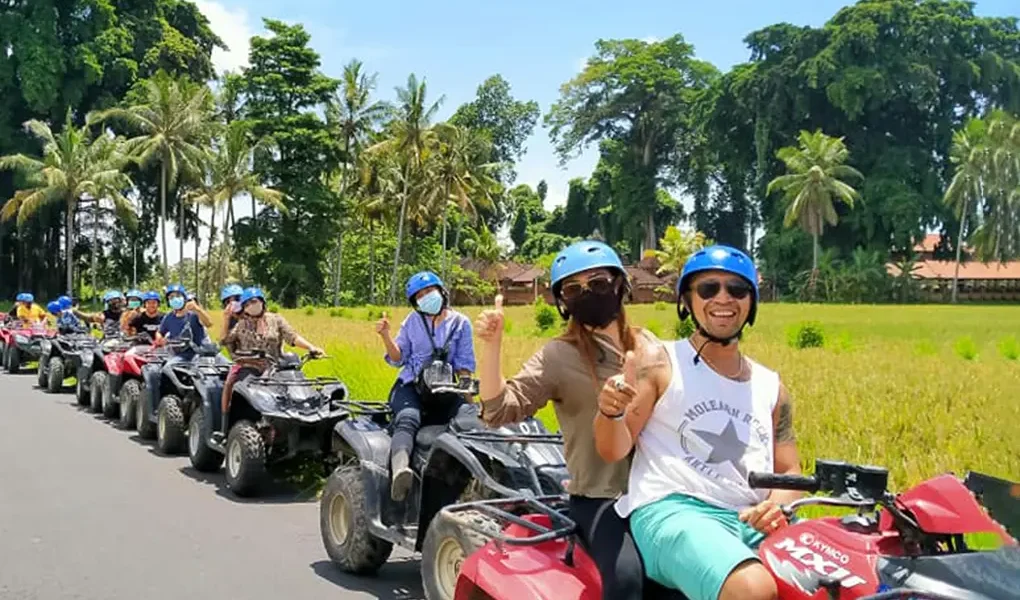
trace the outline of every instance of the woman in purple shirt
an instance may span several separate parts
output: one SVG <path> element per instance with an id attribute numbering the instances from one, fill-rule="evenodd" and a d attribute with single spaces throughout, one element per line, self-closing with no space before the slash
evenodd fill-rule
<path id="1" fill-rule="evenodd" d="M 412 276 L 406 284 L 406 297 L 415 310 L 405 318 L 395 340 L 391 337 L 389 321 L 385 313 L 376 326 L 377 333 L 381 336 L 386 348 L 385 361 L 392 366 L 402 368 L 390 393 L 389 403 L 394 416 L 391 426 L 393 431 L 390 454 L 391 478 L 391 497 L 398 502 L 405 498 L 413 479 L 410 462 L 414 438 L 424 418 L 442 423 L 452 419 L 462 407 L 470 404 L 467 396 L 433 398 L 423 397 L 416 382 L 423 368 L 438 359 L 448 363 L 456 375 L 470 375 L 476 369 L 471 322 L 465 315 L 449 308 L 449 295 L 441 279 L 434 273 L 426 271 Z"/>

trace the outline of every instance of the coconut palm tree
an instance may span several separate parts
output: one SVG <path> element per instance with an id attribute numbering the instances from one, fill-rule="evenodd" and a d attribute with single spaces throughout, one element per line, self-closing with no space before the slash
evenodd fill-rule
<path id="1" fill-rule="evenodd" d="M 662 249 L 652 250 L 653 255 L 658 261 L 660 265 L 656 274 L 678 274 L 691 254 L 704 247 L 712 244 L 712 241 L 706 238 L 705 234 L 699 231 L 695 232 L 684 231 L 672 225 L 667 227 L 664 236 L 658 241 Z"/>
<path id="2" fill-rule="evenodd" d="M 120 215 L 134 215 L 133 206 L 121 193 L 132 186 L 130 178 L 121 171 L 127 160 L 119 145 L 121 141 L 105 133 L 93 139 L 87 126 L 75 128 L 69 111 L 60 134 L 54 134 L 49 125 L 36 119 L 24 123 L 25 129 L 42 143 L 42 158 L 38 159 L 21 154 L 0 157 L 0 169 L 19 171 L 25 178 L 27 186 L 19 191 L 0 209 L 0 219 L 7 221 L 17 215 L 19 227 L 47 204 L 62 203 L 65 210 L 65 235 L 66 289 L 69 294 L 73 288 L 74 263 L 72 255 L 75 215 L 78 206 L 86 197 L 95 200 L 109 197 Z"/>
<path id="3" fill-rule="evenodd" d="M 182 177 L 189 178 L 198 176 L 201 172 L 204 144 L 210 133 L 211 94 L 207 86 L 194 84 L 185 77 L 175 79 L 162 70 L 144 83 L 143 94 L 140 103 L 127 107 L 116 107 L 89 115 L 89 123 L 120 121 L 137 136 L 125 142 L 125 150 L 143 167 L 157 160 L 161 168 L 160 201 L 160 218 L 164 281 L 168 283 L 169 273 L 166 236 L 166 198 L 168 189 L 174 187 Z M 183 258 L 184 216 L 183 203 L 179 203 L 178 210 L 181 259 Z"/>
<path id="4" fill-rule="evenodd" d="M 969 217 L 984 198 L 985 173 L 989 165 L 989 153 L 985 142 L 987 135 L 987 127 L 985 122 L 979 119 L 970 119 L 961 130 L 954 132 L 950 153 L 950 162 L 955 165 L 955 173 L 944 195 L 944 202 L 952 208 L 960 222 L 956 248 L 956 261 L 951 293 L 951 302 L 956 304 L 959 272 L 964 239 Z"/>
<path id="5" fill-rule="evenodd" d="M 855 169 L 844 164 L 850 156 L 842 137 L 836 138 L 827 135 L 818 130 L 811 132 L 801 130 L 798 139 L 798 146 L 783 147 L 777 151 L 777 157 L 784 162 L 789 173 L 775 178 L 767 185 L 766 196 L 776 191 L 782 191 L 788 204 L 784 219 L 784 227 L 790 227 L 797 224 L 813 237 L 812 280 L 818 272 L 819 240 L 825 225 L 835 226 L 838 222 L 834 201 L 842 202 L 851 208 L 859 195 L 856 189 L 842 181 L 849 178 L 863 180 L 863 175 Z"/>

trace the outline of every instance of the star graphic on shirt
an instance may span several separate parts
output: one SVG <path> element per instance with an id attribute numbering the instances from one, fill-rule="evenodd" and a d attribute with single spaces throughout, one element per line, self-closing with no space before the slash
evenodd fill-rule
<path id="1" fill-rule="evenodd" d="M 721 433 L 717 433 L 701 430 L 693 430 L 701 439 L 713 448 L 706 462 L 710 464 L 720 464 L 727 461 L 742 475 L 747 475 L 739 463 L 747 448 L 747 444 L 739 438 L 733 420 L 729 419 L 726 426 Z"/>

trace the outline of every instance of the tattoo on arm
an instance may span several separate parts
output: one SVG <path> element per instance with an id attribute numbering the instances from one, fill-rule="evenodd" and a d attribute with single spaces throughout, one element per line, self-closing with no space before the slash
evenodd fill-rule
<path id="1" fill-rule="evenodd" d="M 775 426 L 775 439 L 776 443 L 790 443 L 796 440 L 793 424 L 793 407 L 788 395 L 784 389 L 779 398 L 777 409 L 778 414 Z"/>
<path id="2" fill-rule="evenodd" d="M 664 346 L 660 344 L 650 350 L 646 359 L 643 363 L 637 370 L 637 378 L 639 381 L 647 379 L 651 375 L 657 370 L 664 367 L 668 364 L 668 357 Z"/>

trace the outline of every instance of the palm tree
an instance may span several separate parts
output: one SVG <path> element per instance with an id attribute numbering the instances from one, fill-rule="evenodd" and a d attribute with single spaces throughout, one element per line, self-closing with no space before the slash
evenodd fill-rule
<path id="1" fill-rule="evenodd" d="M 89 122 L 101 122 L 109 120 L 119 120 L 138 135 L 125 142 L 125 151 L 134 156 L 141 166 L 146 166 L 158 160 L 161 167 L 160 204 L 160 215 L 164 281 L 168 283 L 169 273 L 166 236 L 166 197 L 168 188 L 176 185 L 181 177 L 190 178 L 200 173 L 203 156 L 203 146 L 210 133 L 209 119 L 211 94 L 206 86 L 193 84 L 185 77 L 176 80 L 162 70 L 144 83 L 144 97 L 140 103 L 126 108 L 118 107 L 89 115 Z M 183 203 L 179 203 L 178 208 L 181 259 L 183 259 L 184 216 Z"/>
<path id="2" fill-rule="evenodd" d="M 326 107 L 327 124 L 344 140 L 344 153 L 346 162 L 339 180 L 338 194 L 342 197 L 349 194 L 350 187 L 358 181 L 358 157 L 374 128 L 386 115 L 387 105 L 380 101 L 371 102 L 371 94 L 375 87 L 377 75 L 362 72 L 362 62 L 354 58 L 344 67 L 340 89 Z M 334 279 L 334 304 L 339 304 L 340 268 L 342 257 L 343 227 L 337 235 L 336 268 Z"/>
<path id="3" fill-rule="evenodd" d="M 964 236 L 966 229 L 969 215 L 984 198 L 984 178 L 988 163 L 988 152 L 985 142 L 987 132 L 986 123 L 979 119 L 970 119 L 961 130 L 954 132 L 949 161 L 956 166 L 955 174 L 944 195 L 944 202 L 952 208 L 960 222 L 956 248 L 956 261 L 951 293 L 951 303 L 956 303 L 958 282 Z"/>
<path id="4" fill-rule="evenodd" d="M 713 243 L 701 231 L 691 232 L 681 230 L 675 226 L 668 226 L 663 237 L 659 241 L 660 249 L 651 251 L 653 256 L 657 259 L 660 265 L 656 273 L 660 275 L 667 273 L 672 274 L 678 274 L 690 255 L 702 248 Z"/>
<path id="5" fill-rule="evenodd" d="M 421 176 L 423 159 L 426 149 L 434 142 L 435 134 L 430 124 L 445 97 L 440 97 L 435 103 L 427 104 L 427 88 L 424 79 L 420 83 L 413 73 L 408 76 L 406 88 L 397 88 L 398 103 L 395 118 L 389 125 L 391 137 L 368 149 L 371 152 L 391 150 L 398 156 L 401 163 L 399 179 L 401 209 L 398 221 L 397 241 L 394 256 L 394 265 L 391 277 L 388 299 L 392 305 L 395 301 L 396 286 L 399 274 L 400 253 L 403 239 L 405 219 L 413 185 Z"/>
<path id="6" fill-rule="evenodd" d="M 788 204 L 784 220 L 785 228 L 797 224 L 813 237 L 812 278 L 818 273 L 819 239 L 826 223 L 833 227 L 839 222 L 833 200 L 841 201 L 853 209 L 853 201 L 859 197 L 858 191 L 842 180 L 853 177 L 863 181 L 863 175 L 855 169 L 844 164 L 850 156 L 842 138 L 833 138 L 818 130 L 811 132 L 801 130 L 798 139 L 799 145 L 781 148 L 777 153 L 777 157 L 784 162 L 789 173 L 775 178 L 767 185 L 766 196 L 777 190 L 784 192 Z"/>
<path id="7" fill-rule="evenodd" d="M 46 205 L 59 202 L 65 207 L 65 235 L 66 289 L 69 294 L 73 288 L 73 249 L 75 214 L 79 204 L 87 196 L 94 200 L 110 198 L 121 215 L 133 215 L 133 205 L 122 195 L 122 191 L 133 186 L 130 178 L 120 170 L 128 160 L 119 149 L 119 140 L 104 134 L 92 139 L 88 126 L 75 128 L 68 110 L 63 130 L 56 136 L 48 124 L 37 120 L 29 120 L 23 125 L 27 131 L 42 142 L 42 160 L 19 154 L 0 157 L 0 169 L 19 171 L 26 177 L 27 187 L 18 191 L 2 208 L 0 219 L 7 221 L 17 215 L 19 227 Z"/>

